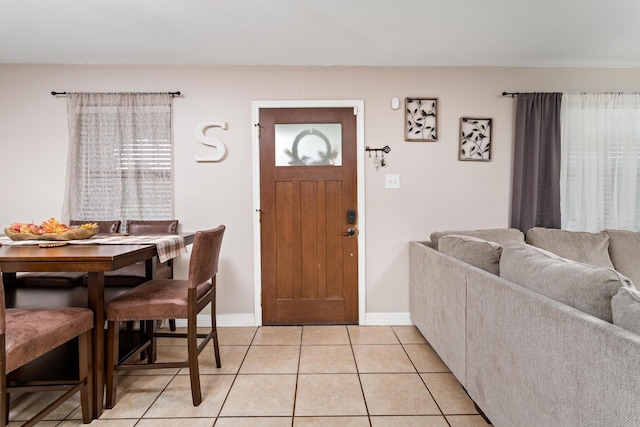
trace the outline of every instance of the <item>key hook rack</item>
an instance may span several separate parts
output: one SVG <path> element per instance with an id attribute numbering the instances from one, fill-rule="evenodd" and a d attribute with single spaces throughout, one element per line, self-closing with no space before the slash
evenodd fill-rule
<path id="1" fill-rule="evenodd" d="M 374 165 L 376 168 L 386 166 L 386 160 L 384 159 L 384 155 L 390 153 L 391 149 L 388 145 L 381 148 L 371 148 L 366 145 L 365 149 L 369 154 L 369 158 L 373 158 L 371 152 L 375 152 Z M 382 152 L 380 158 L 379 157 L 378 152 Z"/>
<path id="2" fill-rule="evenodd" d="M 367 146 L 365 147 L 365 151 L 369 152 L 369 157 L 371 157 L 371 152 L 373 151 L 377 153 L 377 152 L 381 151 L 385 153 L 385 154 L 390 152 L 391 150 L 391 149 L 388 145 L 381 148 L 371 148 Z"/>

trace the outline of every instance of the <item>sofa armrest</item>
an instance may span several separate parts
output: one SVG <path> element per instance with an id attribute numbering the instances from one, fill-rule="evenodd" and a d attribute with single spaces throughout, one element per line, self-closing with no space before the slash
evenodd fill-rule
<path id="1" fill-rule="evenodd" d="M 420 242 L 411 242 L 409 250 L 410 258 L 410 315 L 413 322 L 462 385 L 466 385 L 466 346 L 465 342 L 466 314 L 466 272 L 471 266 L 443 253 L 439 252 L 428 245 Z"/>

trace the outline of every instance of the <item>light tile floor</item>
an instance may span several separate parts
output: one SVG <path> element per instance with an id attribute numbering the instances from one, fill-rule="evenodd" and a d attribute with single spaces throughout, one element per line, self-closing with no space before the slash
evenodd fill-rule
<path id="1" fill-rule="evenodd" d="M 332 426 L 368 426 L 487 427 L 487 423 L 477 412 L 473 403 L 461 386 L 414 326 L 282 326 L 278 327 L 233 327 L 219 328 L 222 368 L 216 369 L 212 350 L 205 349 L 200 358 L 203 403 L 197 407 L 192 406 L 188 373 L 186 369 L 171 369 L 121 374 L 116 405 L 90 424 L 95 426 L 132 427 L 188 425 L 194 427 L 286 426 L 291 427 Z M 82 426 L 77 396 L 47 417 L 42 426 Z M 36 395 L 20 396 L 12 403 L 10 427 L 16 425 L 43 406 L 44 397 Z M 159 360 L 187 358 L 183 339 L 163 339 L 159 344 Z"/>

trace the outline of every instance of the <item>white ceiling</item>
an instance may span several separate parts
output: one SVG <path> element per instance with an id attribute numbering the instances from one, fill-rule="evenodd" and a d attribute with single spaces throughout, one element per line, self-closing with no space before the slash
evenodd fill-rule
<path id="1" fill-rule="evenodd" d="M 545 66 L 640 67 L 640 0 L 219 0 L 0 0 L 0 63 L 113 64 L 196 64 L 263 65 L 481 66 Z"/>

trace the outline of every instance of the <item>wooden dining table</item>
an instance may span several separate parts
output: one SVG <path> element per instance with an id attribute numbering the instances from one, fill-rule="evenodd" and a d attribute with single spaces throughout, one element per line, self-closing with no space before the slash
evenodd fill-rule
<path id="1" fill-rule="evenodd" d="M 156 258 L 159 252 L 154 244 L 69 244 L 64 246 L 48 248 L 41 248 L 37 245 L 17 246 L 0 245 L 0 269 L 5 284 L 15 279 L 17 272 L 86 272 L 88 276 L 87 288 L 88 294 L 88 307 L 94 312 L 93 345 L 93 375 L 91 387 L 93 391 L 92 413 L 95 419 L 103 413 L 105 357 L 105 337 L 104 333 L 105 317 L 105 272 L 115 270 L 145 260 L 147 278 L 152 279 L 155 275 Z M 195 233 L 182 233 L 185 245 L 193 243 Z"/>

